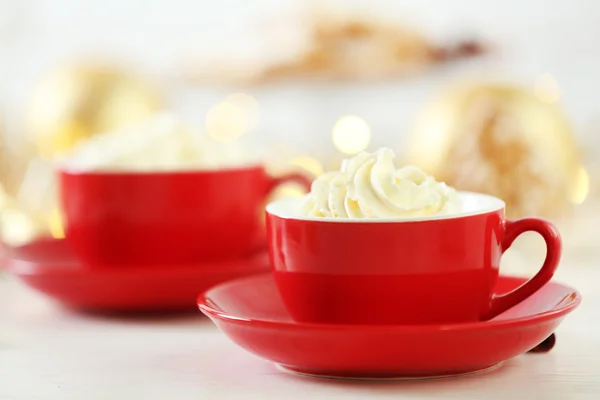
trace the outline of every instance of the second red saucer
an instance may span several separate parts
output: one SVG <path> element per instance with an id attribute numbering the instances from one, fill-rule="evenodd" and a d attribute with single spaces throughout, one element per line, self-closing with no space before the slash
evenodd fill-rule
<path id="1" fill-rule="evenodd" d="M 239 277 L 269 271 L 268 253 L 262 252 L 246 259 L 238 259 L 185 266 L 154 266 L 150 268 L 129 267 L 111 268 L 86 268 L 81 266 L 72 253 L 64 240 L 43 239 L 21 247 L 8 249 L 7 270 L 28 285 L 69 307 L 93 311 L 154 311 L 193 310 L 196 306 L 196 299 L 198 294 L 217 284 Z"/>
<path id="2" fill-rule="evenodd" d="M 198 306 L 231 339 L 243 348 L 286 369 L 298 373 L 326 377 L 373 379 L 390 378 L 415 378 L 447 376 L 485 370 L 530 350 L 551 335 L 566 315 L 580 303 L 581 297 L 575 290 L 559 283 L 551 282 L 523 302 L 490 321 L 471 323 L 436 325 L 356 325 L 305 323 L 295 322 L 288 313 L 281 299 L 271 274 L 261 274 L 218 285 L 199 297 Z M 524 283 L 527 279 L 503 276 L 498 281 L 499 292 L 512 290 Z"/>

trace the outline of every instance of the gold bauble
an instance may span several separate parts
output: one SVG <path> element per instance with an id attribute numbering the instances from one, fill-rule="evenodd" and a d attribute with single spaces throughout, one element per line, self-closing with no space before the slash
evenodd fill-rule
<path id="1" fill-rule="evenodd" d="M 13 153 L 10 163 L 11 170 L 19 173 L 19 181 L 10 181 L 8 172 L 0 171 L 0 181 L 4 180 L 9 190 L 2 197 L 0 213 L 0 238 L 9 243 L 25 243 L 39 236 L 50 235 L 57 238 L 64 237 L 62 216 L 57 206 L 56 187 L 51 161 L 67 154 L 79 141 L 87 139 L 94 135 L 114 130 L 139 121 L 159 110 L 163 103 L 162 95 L 151 84 L 140 77 L 118 69 L 100 66 L 77 65 L 50 72 L 35 90 L 28 108 L 24 125 L 28 140 L 20 145 L 22 149 Z M 5 164 L 0 159 L 0 168 Z M 1 153 L 0 158 L 9 153 Z"/>
<path id="2" fill-rule="evenodd" d="M 159 109 L 162 104 L 162 97 L 157 90 L 141 78 L 118 69 L 96 66 L 74 66 L 50 72 L 34 92 L 27 115 L 26 124 L 27 133 L 38 149 L 40 156 L 49 158 L 66 153 L 78 142 L 95 134 L 109 131 L 140 120 Z"/>
<path id="3" fill-rule="evenodd" d="M 416 128 L 412 134 L 407 161 L 419 166 L 437 178 L 459 189 L 488 193 L 504 199 L 507 205 L 507 216 L 514 217 L 529 215 L 555 216 L 569 210 L 569 204 L 583 202 L 581 182 L 582 170 L 579 149 L 569 121 L 556 102 L 557 97 L 545 96 L 522 87 L 505 84 L 464 84 L 451 89 L 429 103 L 417 120 Z"/>

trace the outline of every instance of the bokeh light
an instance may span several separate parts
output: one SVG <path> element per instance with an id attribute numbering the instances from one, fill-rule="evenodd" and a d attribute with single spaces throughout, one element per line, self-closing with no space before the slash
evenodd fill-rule
<path id="1" fill-rule="evenodd" d="M 25 213 L 16 209 L 10 208 L 2 212 L 0 222 L 1 233 L 0 235 L 4 242 L 13 245 L 22 245 L 32 240 L 38 233 L 39 227 L 33 219 Z"/>
<path id="2" fill-rule="evenodd" d="M 366 149 L 369 144 L 371 137 L 370 127 L 365 120 L 357 116 L 344 116 L 336 122 L 333 128 L 333 142 L 337 149 L 343 153 L 351 155 L 356 154 L 365 149 Z"/>
<path id="3" fill-rule="evenodd" d="M 319 176 L 323 174 L 323 167 L 319 161 L 312 157 L 306 156 L 298 156 L 290 160 L 290 165 L 294 166 L 299 167 L 307 171 L 316 176 Z"/>
<path id="4" fill-rule="evenodd" d="M 589 175 L 586 169 L 582 166 L 580 166 L 577 172 L 575 182 L 574 189 L 570 197 L 571 202 L 576 205 L 582 204 L 586 199 L 589 193 L 590 186 Z"/>
<path id="5" fill-rule="evenodd" d="M 207 112 L 205 124 L 207 133 L 213 140 L 221 142 L 233 142 L 246 132 L 247 128 L 246 120 L 242 111 L 239 107 L 227 101 L 224 101 L 214 106 Z"/>
<path id="6" fill-rule="evenodd" d="M 534 87 L 534 91 L 537 97 L 541 100 L 548 103 L 557 103 L 560 99 L 561 94 L 559 86 L 556 80 L 553 75 L 547 73 L 539 76 L 536 81 Z"/>
<path id="7" fill-rule="evenodd" d="M 62 216 L 59 210 L 55 209 L 50 215 L 48 223 L 49 225 L 49 229 L 50 233 L 53 238 L 60 239 L 65 238 L 65 234 Z"/>
<path id="8" fill-rule="evenodd" d="M 208 135 L 214 140 L 220 142 L 232 142 L 236 140 L 246 133 L 255 128 L 258 124 L 260 116 L 260 107 L 257 101 L 250 95 L 243 93 L 235 93 L 228 96 L 226 100 L 214 106 L 207 112 L 205 126 Z"/>
<path id="9" fill-rule="evenodd" d="M 248 94 L 242 93 L 235 93 L 227 97 L 226 101 L 231 104 L 237 107 L 242 113 L 244 117 L 246 128 L 246 132 L 253 130 L 258 124 L 260 117 L 260 107 L 258 103 L 255 98 Z"/>

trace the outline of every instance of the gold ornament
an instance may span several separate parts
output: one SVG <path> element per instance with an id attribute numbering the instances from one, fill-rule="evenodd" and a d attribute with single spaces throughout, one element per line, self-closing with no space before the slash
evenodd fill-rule
<path id="1" fill-rule="evenodd" d="M 59 238 L 64 236 L 62 216 L 57 206 L 56 187 L 51 160 L 66 154 L 80 141 L 87 139 L 96 134 L 114 130 L 142 119 L 159 110 L 162 105 L 162 97 L 158 91 L 142 79 L 117 69 L 98 66 L 74 66 L 50 72 L 34 92 L 25 121 L 25 130 L 30 140 L 20 144 L 21 152 L 9 154 L 0 143 L 0 183 L 5 182 L 7 193 L 0 193 L 0 239 L 8 243 L 17 244 L 25 243 L 39 236 L 50 236 Z M 19 179 L 12 179 L 18 171 Z"/>
<path id="2" fill-rule="evenodd" d="M 409 150 L 408 161 L 421 167 L 436 177 L 459 189 L 488 193 L 504 199 L 507 205 L 506 212 L 509 217 L 518 217 L 526 215 L 557 216 L 570 209 L 569 205 L 582 202 L 585 196 L 581 175 L 582 168 L 578 146 L 569 121 L 557 104 L 558 98 L 554 96 L 541 96 L 539 91 L 530 91 L 521 87 L 502 84 L 472 84 L 459 86 L 448 91 L 428 105 L 418 119 Z"/>
<path id="3" fill-rule="evenodd" d="M 130 123 L 136 122 L 158 110 L 162 104 L 162 97 L 155 89 L 142 79 L 117 69 L 94 66 L 75 66 L 51 72 L 42 82 L 33 95 L 26 121 L 27 131 L 42 157 L 51 158 L 69 151 L 76 143 L 95 134 L 113 130 Z"/>

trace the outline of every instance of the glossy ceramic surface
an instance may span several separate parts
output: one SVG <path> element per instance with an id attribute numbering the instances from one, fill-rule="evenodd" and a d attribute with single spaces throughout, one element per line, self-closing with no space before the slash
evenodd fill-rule
<path id="1" fill-rule="evenodd" d="M 244 259 L 180 266 L 165 265 L 152 268 L 109 268 L 89 269 L 81 266 L 64 240 L 41 240 L 26 246 L 9 249 L 7 269 L 28 285 L 69 307 L 93 311 L 153 311 L 194 310 L 198 294 L 219 283 L 243 276 L 268 271 L 268 258 L 266 250 Z"/>
<path id="2" fill-rule="evenodd" d="M 533 295 L 509 310 L 489 321 L 458 324 L 420 325 L 355 325 L 296 322 L 288 313 L 271 274 L 261 274 L 218 285 L 199 297 L 199 308 L 227 335 L 236 343 L 251 353 L 280 365 L 291 371 L 320 376 L 352 378 L 385 378 L 442 376 L 466 373 L 486 369 L 526 352 L 550 336 L 566 315 L 580 304 L 581 297 L 573 288 L 554 282 L 548 283 Z M 524 278 L 500 276 L 497 287 L 500 292 L 511 291 L 525 282 Z"/>
<path id="3" fill-rule="evenodd" d="M 561 241 L 558 231 L 549 222 L 535 218 L 526 218 L 516 221 L 506 221 L 502 209 L 460 217 L 406 222 L 380 222 L 376 220 L 363 220 L 350 222 L 284 217 L 267 211 L 267 232 L 271 266 L 285 306 L 297 321 L 312 322 L 383 324 L 419 324 L 481 321 L 492 318 L 528 297 L 551 279 L 560 259 Z M 499 272 L 500 257 L 520 234 L 529 231 L 538 232 L 546 241 L 547 255 L 540 272 L 521 287 L 501 295 L 494 294 Z"/>
<path id="4" fill-rule="evenodd" d="M 160 266 L 203 262 L 209 259 L 236 258 L 245 256 L 265 246 L 263 210 L 268 194 L 278 185 L 287 181 L 298 181 L 308 188 L 311 184 L 303 175 L 293 174 L 278 178 L 270 177 L 261 166 L 209 171 L 140 173 L 118 172 L 80 172 L 60 171 L 61 204 L 65 214 L 67 237 L 74 250 L 87 266 L 118 266 L 151 265 Z"/>

